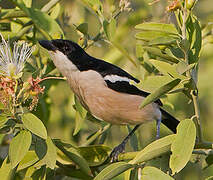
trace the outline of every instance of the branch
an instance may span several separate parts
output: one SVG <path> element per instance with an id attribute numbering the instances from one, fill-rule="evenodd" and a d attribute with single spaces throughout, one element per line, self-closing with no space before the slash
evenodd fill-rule
<path id="1" fill-rule="evenodd" d="M 195 144 L 195 148 L 192 153 L 194 154 L 198 154 L 205 155 L 213 154 L 213 143 L 211 142 L 201 142 L 203 143 L 199 143 Z M 136 156 L 140 151 L 134 151 L 136 152 L 132 152 L 122 153 L 118 155 L 118 161 L 120 161 L 131 160 L 135 158 Z M 169 149 L 168 151 L 161 153 L 163 152 L 155 152 L 157 153 L 153 156 L 155 157 L 151 156 L 150 157 L 149 159 L 148 157 L 146 161 L 148 161 L 155 158 L 162 156 L 162 155 L 167 153 L 171 153 L 171 152 Z"/>

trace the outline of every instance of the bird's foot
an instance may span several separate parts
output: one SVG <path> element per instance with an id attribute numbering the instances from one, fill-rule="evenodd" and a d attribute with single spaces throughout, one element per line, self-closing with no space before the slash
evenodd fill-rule
<path id="1" fill-rule="evenodd" d="M 124 152 L 125 150 L 125 144 L 127 143 L 123 142 L 122 143 L 115 147 L 112 151 L 110 155 L 111 162 L 117 162 L 118 160 L 118 156 L 119 154 Z"/>

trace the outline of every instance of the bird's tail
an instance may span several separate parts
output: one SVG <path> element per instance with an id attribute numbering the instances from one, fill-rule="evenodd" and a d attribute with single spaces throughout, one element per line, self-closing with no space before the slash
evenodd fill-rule
<path id="1" fill-rule="evenodd" d="M 162 114 L 162 121 L 160 121 L 172 131 L 175 133 L 176 133 L 176 129 L 180 121 L 179 121 L 170 114 L 164 110 L 160 108 L 160 110 Z"/>

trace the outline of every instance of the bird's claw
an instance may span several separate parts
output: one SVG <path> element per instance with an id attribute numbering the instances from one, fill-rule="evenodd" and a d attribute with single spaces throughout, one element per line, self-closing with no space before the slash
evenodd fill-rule
<path id="1" fill-rule="evenodd" d="M 118 156 L 119 154 L 124 152 L 125 150 L 125 143 L 122 143 L 120 144 L 113 149 L 110 155 L 111 162 L 117 162 L 118 160 Z"/>

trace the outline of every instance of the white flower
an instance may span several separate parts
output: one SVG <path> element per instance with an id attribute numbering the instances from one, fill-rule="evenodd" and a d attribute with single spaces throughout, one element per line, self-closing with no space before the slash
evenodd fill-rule
<path id="1" fill-rule="evenodd" d="M 32 54 L 32 50 L 27 43 L 22 43 L 21 45 L 16 42 L 14 43 L 13 50 L 12 50 L 10 46 L 9 41 L 6 42 L 2 35 L 0 34 L 2 41 L 0 44 L 0 75 L 1 75 L 13 78 L 14 77 L 19 76 L 23 69 L 26 61 L 30 56 Z"/>

